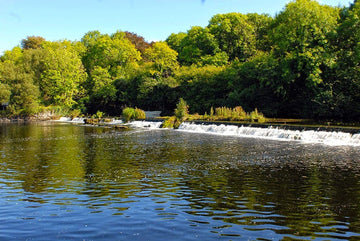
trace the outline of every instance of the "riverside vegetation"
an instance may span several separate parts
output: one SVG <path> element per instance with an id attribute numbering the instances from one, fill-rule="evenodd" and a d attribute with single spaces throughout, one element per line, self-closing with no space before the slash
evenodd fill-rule
<path id="1" fill-rule="evenodd" d="M 205 113 L 204 115 L 194 114 L 189 114 L 189 107 L 186 102 L 186 101 L 181 98 L 180 99 L 175 110 L 174 109 L 175 116 L 172 116 L 165 119 L 162 125 L 163 128 L 178 128 L 183 121 L 203 120 L 204 121 L 231 121 L 250 122 L 254 122 L 263 123 L 267 121 L 263 114 L 256 109 L 250 113 L 246 113 L 240 105 L 234 108 L 222 107 L 215 108 L 215 112 L 213 107 L 211 107 L 210 114 Z"/>
<path id="2" fill-rule="evenodd" d="M 242 119 L 263 121 L 259 111 L 268 117 L 298 118 L 324 120 L 358 121 L 360 117 L 360 48 L 360 2 L 356 1 L 344 8 L 327 6 L 312 0 L 296 0 L 289 3 L 275 16 L 252 13 L 246 14 L 236 13 L 218 14 L 212 17 L 206 27 L 195 26 L 184 32 L 171 34 L 165 41 L 148 43 L 139 35 L 129 32 L 118 31 L 110 35 L 94 31 L 87 32 L 80 41 L 48 41 L 38 36 L 29 36 L 22 40 L 21 45 L 5 52 L 0 58 L 0 115 L 4 117 L 33 116 L 47 114 L 53 116 L 72 115 L 70 116 L 101 114 L 115 116 L 122 114 L 131 120 L 137 114 L 125 107 L 138 107 L 144 110 L 161 110 L 164 115 L 173 115 L 180 97 L 189 104 L 188 111 L 192 113 L 200 113 L 199 117 L 206 119 L 222 118 L 231 120 Z M 184 117 L 183 113 L 175 113 L 176 116 Z"/>

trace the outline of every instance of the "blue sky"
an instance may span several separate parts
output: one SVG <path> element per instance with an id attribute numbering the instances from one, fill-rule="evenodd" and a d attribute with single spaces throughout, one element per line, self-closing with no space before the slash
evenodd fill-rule
<path id="1" fill-rule="evenodd" d="M 118 30 L 134 32 L 142 36 L 148 41 L 164 40 L 172 33 L 185 32 L 193 26 L 206 26 L 213 15 L 220 13 L 236 12 L 247 13 L 267 13 L 273 16 L 281 11 L 290 0 L 0 0 L 0 56 L 5 50 L 9 50 L 20 44 L 21 40 L 29 36 L 41 36 L 50 41 L 66 39 L 71 40 L 80 40 L 85 33 L 92 30 L 98 30 L 102 33 L 112 34 Z M 321 0 L 320 3 L 335 6 L 347 6 L 354 0 Z"/>

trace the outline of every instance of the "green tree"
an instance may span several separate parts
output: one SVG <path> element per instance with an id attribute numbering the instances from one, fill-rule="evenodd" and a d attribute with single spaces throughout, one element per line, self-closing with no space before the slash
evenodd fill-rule
<path id="1" fill-rule="evenodd" d="M 178 52 L 179 54 L 182 50 L 182 41 L 187 35 L 186 33 L 182 32 L 176 34 L 174 33 L 172 33 L 166 40 L 166 41 L 170 48 Z"/>
<path id="2" fill-rule="evenodd" d="M 214 36 L 209 30 L 208 28 L 203 28 L 198 26 L 194 26 L 189 30 L 185 33 L 174 34 L 170 35 L 166 41 L 171 47 L 179 53 L 179 62 L 183 65 L 190 65 L 195 64 L 200 65 L 216 65 L 218 66 L 226 64 L 228 60 L 227 54 L 220 49 L 217 41 Z"/>
<path id="3" fill-rule="evenodd" d="M 343 9 L 339 26 L 338 25 L 337 34 L 334 42 L 337 58 L 335 69 L 335 73 L 331 73 L 337 77 L 327 82 L 327 87 L 326 92 L 328 97 L 326 102 L 330 105 L 331 109 L 334 114 L 342 114 L 338 117 L 349 120 L 359 119 L 360 115 L 360 67 L 359 69 L 360 61 L 360 31 L 359 27 L 360 23 L 360 2 L 354 0 L 354 3 L 348 8 Z"/>
<path id="4" fill-rule="evenodd" d="M 178 53 L 170 48 L 167 44 L 166 42 L 155 42 L 150 48 L 146 49 L 146 50 L 144 54 L 148 60 L 154 63 L 154 66 L 155 70 L 159 72 L 161 76 L 168 77 L 175 70 L 179 67 L 179 65 L 177 61 L 177 57 Z"/>
<path id="5" fill-rule="evenodd" d="M 187 65 L 196 64 L 201 64 L 199 65 L 216 63 L 220 65 L 226 64 L 228 58 L 225 52 L 220 53 L 221 51 L 217 42 L 213 34 L 209 30 L 208 28 L 204 28 L 197 26 L 193 26 L 187 33 L 186 37 L 183 38 L 181 42 L 182 49 L 179 53 L 179 58 L 181 62 Z M 218 61 L 212 61 L 212 59 L 217 53 L 216 59 L 217 57 Z M 218 59 L 222 57 L 221 61 Z"/>
<path id="6" fill-rule="evenodd" d="M 267 116 L 275 117 L 282 112 L 282 100 L 279 98 L 277 93 L 282 90 L 274 89 L 273 83 L 279 78 L 278 73 L 279 73 L 277 60 L 275 59 L 273 55 L 267 52 L 259 52 L 246 62 L 233 62 L 232 65 L 228 67 L 226 71 L 228 76 L 228 87 L 230 90 L 227 100 L 227 106 L 234 107 L 239 105 L 243 107 L 248 111 L 258 108 L 262 110 L 265 114 Z"/>
<path id="7" fill-rule="evenodd" d="M 86 33 L 82 39 L 82 41 L 87 49 L 83 56 L 83 63 L 90 77 L 91 77 L 91 73 L 95 66 L 99 66 L 103 68 L 109 68 L 109 72 L 112 77 L 117 78 L 126 78 L 133 73 L 133 69 L 137 67 L 137 63 L 141 58 L 140 53 L 130 41 L 126 36 L 125 32 L 117 32 L 111 36 L 107 35 L 102 35 L 97 31 Z"/>
<path id="8" fill-rule="evenodd" d="M 82 86 L 87 76 L 82 64 L 80 57 L 77 52 L 69 41 L 63 41 L 61 42 L 47 42 L 43 43 L 43 48 L 46 52 L 45 59 L 45 68 L 41 77 L 40 87 L 44 100 L 45 104 L 50 105 L 50 104 L 62 106 L 70 108 L 76 103 L 76 100 L 80 99 L 84 93 Z"/>
<path id="9" fill-rule="evenodd" d="M 286 103 L 288 111 L 287 115 L 292 115 L 295 117 L 312 117 L 313 109 L 312 100 L 319 90 L 320 84 L 323 84 L 323 71 L 326 66 L 330 67 L 333 61 L 330 52 L 329 37 L 335 33 L 336 28 L 339 17 L 338 9 L 324 5 L 320 5 L 318 2 L 310 0 L 297 0 L 286 5 L 286 7 L 281 13 L 276 16 L 273 27 L 269 35 L 273 50 L 272 53 L 278 64 L 278 78 L 272 80 L 269 84 L 279 97 L 280 95 Z"/>
<path id="10" fill-rule="evenodd" d="M 176 73 L 175 77 L 181 85 L 178 90 L 181 96 L 187 100 L 190 107 L 190 111 L 194 113 L 203 113 L 209 110 L 213 106 L 221 106 L 225 105 L 225 101 L 229 92 L 228 87 L 229 75 L 224 75 L 227 66 L 215 66 L 209 65 L 200 67 L 192 65 L 194 66 L 184 66 L 179 69 Z"/>
<path id="11" fill-rule="evenodd" d="M 8 103 L 9 103 L 11 94 L 11 90 L 9 85 L 5 84 L 4 84 L 0 82 L 0 102 L 1 104 Z"/>
<path id="12" fill-rule="evenodd" d="M 13 114 L 30 115 L 35 114 L 38 110 L 39 94 L 39 90 L 37 85 L 35 85 L 33 75 L 26 72 L 23 63 L 23 53 L 19 47 L 15 47 L 10 51 L 6 51 L 4 55 L 1 57 L 0 66 L 0 82 L 2 86 L 2 98 L 5 100 L 9 100 L 9 111 Z M 9 90 L 11 94 L 9 95 Z"/>
<path id="13" fill-rule="evenodd" d="M 268 38 L 268 33 L 270 30 L 274 19 L 270 16 L 266 14 L 249 13 L 248 15 L 247 13 L 248 21 L 253 27 L 255 31 L 256 47 L 257 50 L 263 51 L 267 51 L 271 49 L 271 47 Z"/>
<path id="14" fill-rule="evenodd" d="M 220 49 L 228 54 L 230 60 L 237 58 L 242 61 L 244 61 L 255 53 L 256 47 L 256 42 L 255 29 L 249 20 L 247 16 L 240 13 L 229 13 L 227 14 L 218 14 L 212 17 L 209 23 L 208 27 L 211 34 L 213 34 L 219 45 Z"/>
<path id="15" fill-rule="evenodd" d="M 90 98 L 92 102 L 96 105 L 96 109 L 100 109 L 107 110 L 109 105 L 113 107 L 113 103 L 116 99 L 116 93 L 117 91 L 115 87 L 114 82 L 108 72 L 108 70 L 103 68 L 99 66 L 96 66 L 92 72 L 91 76 L 93 85 L 90 93 Z"/>
<path id="16" fill-rule="evenodd" d="M 184 121 L 188 114 L 188 108 L 189 108 L 186 102 L 183 98 L 180 98 L 178 104 L 176 105 L 175 114 L 176 118 L 180 120 L 180 121 Z"/>

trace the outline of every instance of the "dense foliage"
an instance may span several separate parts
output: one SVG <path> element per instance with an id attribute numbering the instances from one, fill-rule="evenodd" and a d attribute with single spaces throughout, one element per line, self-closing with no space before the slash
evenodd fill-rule
<path id="1" fill-rule="evenodd" d="M 0 60 L 0 103 L 7 104 L 6 115 L 31 115 L 44 111 L 44 107 L 93 114 L 100 111 L 110 115 L 120 114 L 127 107 L 138 107 L 145 110 L 162 110 L 164 114 L 172 114 L 181 97 L 189 106 L 189 112 L 202 114 L 211 112 L 211 108 L 226 106 L 230 108 L 241 106 L 247 111 L 257 109 L 269 117 L 284 117 L 330 119 L 339 119 L 347 121 L 360 120 L 360 2 L 356 1 L 347 8 L 330 7 L 311 0 L 296 0 L 287 4 L 283 10 L 273 17 L 267 15 L 234 13 L 218 14 L 212 17 L 206 27 L 194 26 L 186 32 L 171 34 L 165 42 L 148 43 L 140 36 L 133 33 L 120 31 L 110 35 L 95 31 L 87 32 L 79 42 L 62 41 L 50 42 L 41 37 L 31 36 L 23 40 L 21 46 L 5 52 Z"/>

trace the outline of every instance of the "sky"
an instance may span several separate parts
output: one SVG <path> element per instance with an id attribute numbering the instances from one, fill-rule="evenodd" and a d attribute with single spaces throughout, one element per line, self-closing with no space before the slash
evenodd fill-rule
<path id="1" fill-rule="evenodd" d="M 172 33 L 185 32 L 193 26 L 206 26 L 211 18 L 216 14 L 231 12 L 269 14 L 273 16 L 282 11 L 290 0 L 0 0 L 0 56 L 6 50 L 10 50 L 14 47 L 20 45 L 21 40 L 29 36 L 40 36 L 50 41 L 54 41 L 67 39 L 72 41 L 79 40 L 89 31 L 98 30 L 104 34 L 112 34 L 118 30 L 132 32 L 144 37 L 146 41 L 163 41 Z M 319 3 L 334 6 L 348 6 L 354 0 L 318 0 Z"/>

